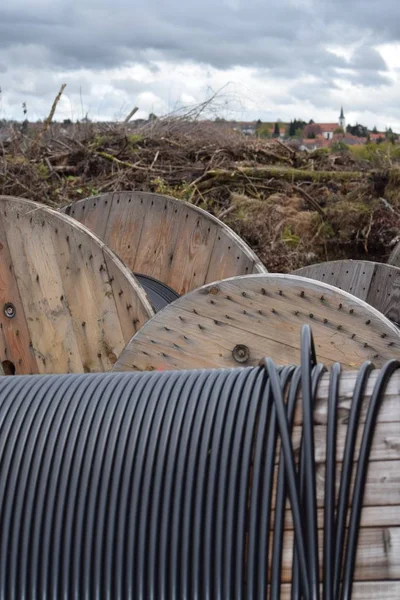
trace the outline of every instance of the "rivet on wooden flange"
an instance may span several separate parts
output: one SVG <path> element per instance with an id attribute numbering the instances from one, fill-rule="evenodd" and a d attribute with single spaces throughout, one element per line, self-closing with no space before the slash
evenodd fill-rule
<path id="1" fill-rule="evenodd" d="M 15 306 L 11 303 L 6 303 L 4 306 L 4 315 L 8 318 L 14 318 L 16 315 L 16 311 Z"/>
<path id="2" fill-rule="evenodd" d="M 240 344 L 235 346 L 232 352 L 232 355 L 235 361 L 239 363 L 243 363 L 248 361 L 250 357 L 250 353 L 249 348 L 245 345 Z"/>

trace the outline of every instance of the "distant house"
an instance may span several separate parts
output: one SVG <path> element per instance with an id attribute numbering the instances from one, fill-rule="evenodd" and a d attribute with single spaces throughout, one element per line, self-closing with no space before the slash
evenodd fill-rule
<path id="1" fill-rule="evenodd" d="M 328 140 L 333 139 L 334 134 L 335 130 L 337 130 L 339 126 L 337 123 L 326 123 L 324 124 L 319 124 L 320 127 L 324 138 Z"/>
<path id="2" fill-rule="evenodd" d="M 386 135 L 383 133 L 371 133 L 370 136 L 370 140 L 375 142 L 379 140 L 384 140 L 386 139 Z"/>
<path id="3" fill-rule="evenodd" d="M 302 140 L 300 144 L 299 149 L 302 150 L 313 151 L 317 149 L 326 147 L 328 146 L 328 142 L 325 137 L 321 134 L 313 138 L 307 138 Z"/>
<path id="4" fill-rule="evenodd" d="M 305 135 L 308 137 L 313 134 L 317 136 L 317 135 L 321 135 L 327 140 L 332 140 L 336 129 L 341 128 L 345 130 L 346 121 L 344 115 L 343 108 L 342 106 L 339 118 L 337 123 L 311 123 L 305 127 Z"/>
<path id="5" fill-rule="evenodd" d="M 234 127 L 233 126 L 234 130 L 239 131 L 245 135 L 249 136 L 254 135 L 256 134 L 257 126 L 257 122 L 255 121 L 253 122 L 235 122 L 233 123 Z"/>

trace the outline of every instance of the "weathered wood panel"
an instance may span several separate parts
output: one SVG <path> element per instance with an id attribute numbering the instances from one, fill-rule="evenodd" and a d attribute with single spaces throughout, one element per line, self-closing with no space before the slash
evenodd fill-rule
<path id="1" fill-rule="evenodd" d="M 395 247 L 389 257 L 388 264 L 400 267 L 400 241 Z"/>
<path id="2" fill-rule="evenodd" d="M 317 264 L 301 268 L 294 273 L 298 275 L 333 285 L 352 294 L 370 304 L 390 319 L 396 323 L 400 323 L 400 268 L 375 262 L 352 260 L 343 260 Z"/>
<path id="3" fill-rule="evenodd" d="M 154 277 L 165 283 L 181 295 L 210 282 L 240 274 L 262 273 L 267 271 L 260 261 L 243 240 L 219 220 L 195 206 L 166 196 L 140 192 L 123 192 L 107 194 L 82 200 L 66 207 L 61 210 L 83 223 L 101 238 L 125 263 L 132 271 Z"/>
<path id="4" fill-rule="evenodd" d="M 130 272 L 93 233 L 71 218 L 27 200 L 0 196 L 0 296 L 2 339 L 2 360 L 7 359 L 13 363 L 17 374 L 32 373 L 57 373 L 102 371 L 110 369 L 130 337 L 153 313 L 145 294 Z M 5 312 L 6 303 L 11 303 L 16 316 L 7 319 Z"/>
<path id="5" fill-rule="evenodd" d="M 398 580 L 400 573 L 400 528 L 371 528 L 360 530 L 354 576 L 354 581 Z M 293 531 L 286 531 L 284 537 L 284 548 L 282 566 L 282 581 L 286 583 L 291 581 L 292 574 L 293 542 Z M 320 566 L 322 562 L 322 544 L 323 536 L 320 530 L 319 540 L 320 560 Z M 319 574 L 321 579 L 323 577 L 322 566 Z"/>
<path id="6" fill-rule="evenodd" d="M 400 580 L 390 581 L 381 581 L 355 582 L 353 586 L 352 600 L 397 600 L 400 596 Z M 280 600 L 291 600 L 291 588 L 290 584 L 283 584 L 281 587 L 281 593 Z"/>
<path id="7" fill-rule="evenodd" d="M 297 276 L 266 274 L 232 278 L 196 290 L 172 303 L 147 323 L 129 343 L 117 362 L 114 370 L 132 370 L 207 368 L 257 364 L 262 357 L 270 356 L 279 364 L 298 364 L 300 357 L 300 330 L 304 322 L 312 326 L 318 359 L 328 364 L 338 360 L 346 369 L 357 368 L 366 360 L 373 360 L 378 367 L 391 357 L 400 356 L 400 332 L 393 324 L 374 308 L 353 296 L 326 284 Z"/>

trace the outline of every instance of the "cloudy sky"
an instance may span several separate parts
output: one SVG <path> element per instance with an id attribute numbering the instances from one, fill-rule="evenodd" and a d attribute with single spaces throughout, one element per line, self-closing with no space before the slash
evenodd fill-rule
<path id="1" fill-rule="evenodd" d="M 382 129 L 390 126 L 400 132 L 400 8 L 397 0 L 168 0 L 14 0 L 0 4 L 0 118 L 22 118 L 22 103 L 26 102 L 29 119 L 35 120 L 46 116 L 61 83 L 68 83 L 55 117 L 79 119 L 87 113 L 91 119 L 122 119 L 136 104 L 140 109 L 138 116 L 146 117 L 150 112 L 162 114 L 202 102 L 219 89 L 213 113 L 229 118 L 270 120 L 300 118 L 326 122 L 336 121 L 343 103 L 347 122 L 357 122 Z"/>

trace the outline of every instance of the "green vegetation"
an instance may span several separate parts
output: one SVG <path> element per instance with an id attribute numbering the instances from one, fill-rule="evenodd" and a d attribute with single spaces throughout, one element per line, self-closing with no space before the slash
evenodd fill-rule
<path id="1" fill-rule="evenodd" d="M 369 161 L 375 167 L 389 166 L 393 163 L 391 162 L 400 160 L 400 146 L 397 146 L 388 141 L 377 144 L 375 143 L 368 143 L 364 145 L 351 146 L 350 151 L 356 158 Z"/>
<path id="2" fill-rule="evenodd" d="M 343 141 L 339 140 L 341 141 L 334 142 L 331 147 L 331 152 L 335 153 L 340 152 L 346 152 L 349 150 L 349 146 Z"/>

